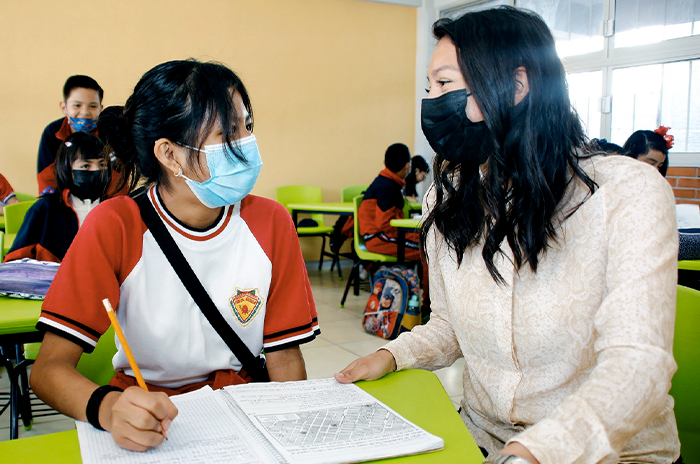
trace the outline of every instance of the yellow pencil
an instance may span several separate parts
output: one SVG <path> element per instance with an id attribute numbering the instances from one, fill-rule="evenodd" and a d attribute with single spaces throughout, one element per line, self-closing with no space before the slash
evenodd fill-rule
<path id="1" fill-rule="evenodd" d="M 123 333 L 109 300 L 106 298 L 102 300 L 108 316 L 120 341 L 125 354 L 139 386 L 145 391 L 149 391 L 138 366 Z M 162 435 L 167 439 L 166 431 L 163 428 Z"/>
<path id="2" fill-rule="evenodd" d="M 125 354 L 139 386 L 144 390 L 148 391 L 147 386 L 142 376 L 139 368 L 132 353 L 114 312 L 109 300 L 105 297 L 102 301 L 116 333 L 119 339 Z"/>

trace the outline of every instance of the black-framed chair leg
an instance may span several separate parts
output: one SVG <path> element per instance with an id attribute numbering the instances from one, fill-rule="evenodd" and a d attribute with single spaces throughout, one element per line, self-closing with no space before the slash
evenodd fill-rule
<path id="1" fill-rule="evenodd" d="M 323 262 L 324 258 L 325 247 L 326 237 L 323 235 L 321 236 L 322 240 L 322 244 L 319 262 L 319 265 L 318 270 L 321 271 L 322 269 Z"/>
<path id="2" fill-rule="evenodd" d="M 344 292 L 343 296 L 340 303 L 340 308 L 343 308 L 350 288 L 355 282 L 355 288 L 357 289 L 355 295 L 359 295 L 359 266 L 362 261 L 357 261 L 353 266 L 348 279 Z"/>
<path id="3" fill-rule="evenodd" d="M 25 430 L 31 430 L 33 423 L 33 417 L 31 405 L 31 395 L 27 372 L 28 367 L 35 361 L 25 359 L 21 350 L 21 348 L 18 344 L 17 349 L 17 356 L 18 362 L 14 369 L 17 373 L 17 383 L 19 391 L 19 413 Z"/>

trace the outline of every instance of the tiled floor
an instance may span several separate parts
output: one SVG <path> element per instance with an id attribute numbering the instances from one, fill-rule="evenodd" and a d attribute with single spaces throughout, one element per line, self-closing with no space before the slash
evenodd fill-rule
<path id="1" fill-rule="evenodd" d="M 371 353 L 384 344 L 384 340 L 368 334 L 361 327 L 361 315 L 368 297 L 367 292 L 362 292 L 356 297 L 350 293 L 343 309 L 338 307 L 346 281 L 337 279 L 337 273 L 332 274 L 327 270 L 317 271 L 317 263 L 309 263 L 309 276 L 317 306 L 322 334 L 313 342 L 302 347 L 309 378 L 321 378 L 330 377 L 358 357 Z M 20 426 L 20 437 L 32 436 L 61 431 L 74 428 L 74 421 L 64 416 L 57 415 L 46 417 L 36 418 L 31 431 L 26 431 Z M 436 372 L 449 396 L 457 407 L 462 393 L 461 381 L 463 361 L 459 360 L 452 366 Z M 9 440 L 9 415 L 7 411 L 0 416 L 0 440 Z M 7 391 L 7 377 L 4 372 L 0 372 L 0 391 Z M 350 271 L 349 262 L 345 262 L 343 268 L 346 278 Z"/>

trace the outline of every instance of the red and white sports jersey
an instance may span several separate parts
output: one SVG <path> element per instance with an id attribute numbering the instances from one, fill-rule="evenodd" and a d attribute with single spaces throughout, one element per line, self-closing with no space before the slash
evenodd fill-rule
<path id="1" fill-rule="evenodd" d="M 144 378 L 148 383 L 175 388 L 203 380 L 213 371 L 221 369 L 240 370 L 241 364 L 195 304 L 141 218 L 138 206 L 130 197 L 119 197 L 102 202 L 88 216 L 65 257 L 46 297 L 37 328 L 58 334 L 80 345 L 88 352 L 92 351 L 99 337 L 111 325 L 101 300 L 109 298 Z M 313 299 L 295 228 L 286 209 L 274 201 L 250 195 L 235 205 L 225 207 L 219 219 L 207 230 L 194 230 L 183 225 L 166 211 L 154 187 L 147 194 L 173 238 L 222 315 L 253 353 L 270 352 L 311 341 L 320 333 Z M 118 351 L 113 360 L 115 370 L 134 376 L 118 340 Z"/>

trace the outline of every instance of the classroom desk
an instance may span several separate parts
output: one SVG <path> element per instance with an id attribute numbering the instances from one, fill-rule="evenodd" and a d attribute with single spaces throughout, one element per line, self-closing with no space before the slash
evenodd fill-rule
<path id="1" fill-rule="evenodd" d="M 35 326 L 40 315 L 42 300 L 31 300 L 11 298 L 0 296 L 0 344 L 6 351 L 14 351 L 14 353 L 5 352 L 5 356 L 0 357 L 0 364 L 6 368 L 10 381 L 10 437 L 14 439 L 18 436 L 18 425 L 16 412 L 21 408 L 23 412 L 22 419 L 26 427 L 31 425 L 31 409 L 26 407 L 29 401 L 29 392 L 26 371 L 27 362 L 23 360 L 22 349 L 16 349 L 26 343 L 42 341 L 43 333 L 36 330 Z M 13 354 L 18 363 L 14 363 L 9 359 Z"/>
<path id="2" fill-rule="evenodd" d="M 380 462 L 424 464 L 437 464 L 452 463 L 477 464 L 482 462 L 483 456 L 465 426 L 436 376 L 431 372 L 419 370 L 410 370 L 391 374 L 382 379 L 371 382 L 361 382 L 357 385 L 408 419 L 431 433 L 443 438 L 445 445 L 443 450 L 425 454 L 375 461 Z M 76 430 L 53 434 L 0 442 L 0 454 L 7 463 L 34 462 L 44 462 L 47 456 L 51 456 L 51 462 L 59 464 L 75 464 L 82 463 Z"/>
<path id="3" fill-rule="evenodd" d="M 323 202 L 319 203 L 290 203 L 287 206 L 291 211 L 293 221 L 296 226 L 298 223 L 298 214 L 302 213 L 311 214 L 319 214 L 345 216 L 352 216 L 354 213 L 354 206 L 352 202 L 342 202 L 330 203 Z M 331 250 L 333 254 L 333 262 L 331 266 L 331 272 L 334 264 L 337 264 L 339 278 L 342 279 L 342 272 L 339 261 L 340 257 L 339 250 L 335 249 L 331 245 Z"/>
<path id="4" fill-rule="evenodd" d="M 0 215 L 0 230 L 5 230 L 5 219 L 4 215 Z"/>
<path id="5" fill-rule="evenodd" d="M 390 225 L 398 228 L 398 237 L 397 262 L 401 264 L 405 263 L 405 237 L 407 232 L 415 232 L 421 227 L 421 220 L 417 219 L 394 219 L 390 221 Z"/>
<path id="6" fill-rule="evenodd" d="M 343 216 L 350 216 L 354 214 L 354 207 L 352 202 L 341 202 L 331 203 L 322 202 L 318 203 L 291 203 L 287 205 L 287 208 L 291 210 L 293 221 L 297 225 L 297 217 L 299 213 L 336 215 Z"/>

